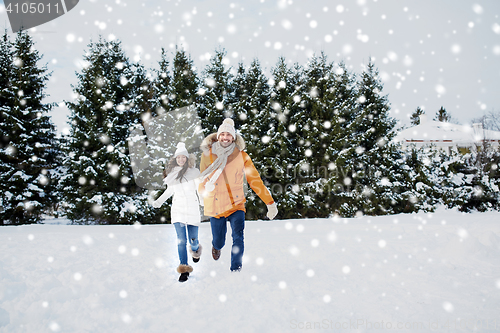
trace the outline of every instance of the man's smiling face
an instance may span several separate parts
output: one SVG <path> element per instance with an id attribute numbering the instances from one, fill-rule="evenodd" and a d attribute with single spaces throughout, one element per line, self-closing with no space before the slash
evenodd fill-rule
<path id="1" fill-rule="evenodd" d="M 228 132 L 223 132 L 219 135 L 218 140 L 218 141 L 221 145 L 224 148 L 228 147 L 234 140 L 233 136 Z"/>

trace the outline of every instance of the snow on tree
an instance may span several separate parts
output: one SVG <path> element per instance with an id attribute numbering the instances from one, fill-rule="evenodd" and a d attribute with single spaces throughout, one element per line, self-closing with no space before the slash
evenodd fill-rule
<path id="1" fill-rule="evenodd" d="M 355 140 L 351 127 L 354 117 L 354 111 L 356 107 L 356 92 L 353 75 L 349 73 L 343 63 L 336 65 L 328 61 L 327 56 L 323 53 L 318 57 L 314 56 L 310 61 L 305 71 L 306 81 L 306 93 L 304 97 L 305 108 L 307 116 L 305 123 L 302 139 L 305 145 L 304 153 L 306 164 L 302 166 L 305 170 L 308 177 L 302 177 L 306 183 L 304 186 L 311 201 L 311 208 L 315 209 L 317 216 L 329 216 L 331 211 L 331 206 L 335 207 L 331 193 L 340 189 L 338 183 L 343 180 L 343 164 L 336 163 L 340 155 L 346 148 L 351 146 Z"/>
<path id="2" fill-rule="evenodd" d="M 449 114 L 443 106 L 441 106 L 441 107 L 436 113 L 434 120 L 442 122 L 450 122 L 452 119 L 451 115 Z"/>
<path id="3" fill-rule="evenodd" d="M 169 65 L 169 61 L 167 57 L 167 54 L 164 48 L 162 48 L 161 53 L 161 58 L 158 64 L 159 68 L 154 70 L 156 76 L 153 81 L 152 85 L 154 98 L 152 110 L 153 113 L 152 116 L 160 115 L 172 109 L 171 99 L 173 99 L 172 92 L 172 85 L 171 87 L 172 78 L 170 74 Z"/>
<path id="4" fill-rule="evenodd" d="M 275 131 L 276 113 L 270 107 L 270 88 L 266 77 L 263 72 L 260 64 L 258 60 L 254 59 L 247 70 L 240 62 L 233 84 L 233 95 L 232 109 L 235 115 L 235 125 L 247 144 L 246 151 L 252 159 L 253 163 L 259 171 L 265 185 L 272 191 L 272 185 L 276 182 L 276 178 L 273 166 L 274 160 L 279 155 L 277 149 L 277 132 Z M 265 214 L 267 210 L 264 203 L 252 192 L 248 192 L 246 208 L 249 218 L 264 218 Z"/>
<path id="5" fill-rule="evenodd" d="M 412 114 L 410 118 L 412 127 L 413 126 L 416 126 L 420 124 L 420 116 L 424 114 L 425 114 L 424 110 L 423 110 L 419 107 L 417 107 L 417 108 Z"/>
<path id="6" fill-rule="evenodd" d="M 194 67 L 192 59 L 187 55 L 185 51 L 179 48 L 176 48 L 176 52 L 174 57 L 173 64 L 172 79 L 170 85 L 170 94 L 169 101 L 171 109 L 177 109 L 198 103 L 199 93 L 199 88 L 200 84 L 196 70 Z"/>
<path id="7" fill-rule="evenodd" d="M 271 192 L 278 205 L 280 218 L 306 217 L 304 210 L 308 207 L 306 198 L 300 190 L 300 167 L 304 158 L 304 144 L 302 139 L 304 120 L 307 116 L 304 106 L 303 97 L 305 93 L 303 78 L 303 68 L 297 64 L 289 68 L 284 57 L 280 57 L 271 72 L 271 109 L 276 113 L 275 120 L 275 134 L 270 139 L 270 143 L 276 152 L 274 156 L 269 156 L 270 171 L 266 171 L 273 176 L 269 178 Z"/>
<path id="8" fill-rule="evenodd" d="M 393 145 L 392 140 L 395 135 L 396 120 L 389 116 L 390 107 L 387 96 L 382 95 L 383 86 L 374 65 L 371 59 L 357 82 L 357 99 L 355 113 L 355 117 L 346 134 L 352 138 L 337 159 L 336 165 L 344 170 L 344 175 L 343 185 L 345 190 L 338 193 L 336 202 L 340 203 L 339 211 L 344 215 L 352 216 L 359 213 L 372 215 L 389 214 L 394 206 L 400 201 L 400 195 L 393 192 L 393 185 L 401 175 L 395 164 L 399 148 Z"/>
<path id="9" fill-rule="evenodd" d="M 478 151 L 463 155 L 456 153 L 449 157 L 441 163 L 448 170 L 448 178 L 440 177 L 441 182 L 440 187 L 445 189 L 442 201 L 443 204 L 450 208 L 457 207 L 460 211 L 469 212 L 473 210 L 481 211 L 496 210 L 500 210 L 500 173 L 498 169 L 500 161 L 500 152 L 496 149 L 483 149 Z"/>
<path id="10" fill-rule="evenodd" d="M 57 153 L 56 148 L 55 129 L 47 114 L 52 109 L 54 105 L 50 103 L 44 103 L 46 83 L 50 75 L 45 67 L 39 67 L 38 63 L 42 57 L 35 48 L 33 40 L 26 31 L 19 31 L 14 43 L 10 42 L 5 32 L 0 43 L 0 128 L 1 132 L 0 161 L 0 219 L 2 224 L 17 224 L 36 223 L 41 221 L 41 216 L 55 201 L 53 187 L 55 180 L 51 179 L 51 172 L 56 166 Z"/>
<path id="11" fill-rule="evenodd" d="M 231 68 L 226 68 L 224 61 L 227 52 L 224 49 L 216 50 L 214 56 L 211 57 L 210 62 L 202 72 L 202 79 L 203 81 L 200 93 L 199 115 L 202 120 L 202 126 L 206 135 L 216 132 L 218 128 L 222 123 L 225 118 L 229 117 L 233 118 L 233 112 L 231 102 L 233 101 L 232 94 L 232 84 L 233 76 L 231 73 Z"/>
<path id="12" fill-rule="evenodd" d="M 147 192 L 137 187 L 133 178 L 127 142 L 130 127 L 141 122 L 143 114 L 151 109 L 149 102 L 149 84 L 143 66 L 131 63 L 122 50 L 120 41 L 106 41 L 101 36 L 97 42 L 91 42 L 84 58 L 86 65 L 77 75 L 78 83 L 73 89 L 77 96 L 75 101 L 66 103 L 71 112 L 70 119 L 70 135 L 66 137 L 65 146 L 66 157 L 64 162 L 67 172 L 61 183 L 67 216 L 75 223 L 128 224 L 136 222 L 150 222 L 156 216 L 148 202 Z"/>

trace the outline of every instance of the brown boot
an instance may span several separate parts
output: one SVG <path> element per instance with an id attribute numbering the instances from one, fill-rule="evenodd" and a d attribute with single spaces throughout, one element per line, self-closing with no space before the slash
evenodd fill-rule
<path id="1" fill-rule="evenodd" d="M 188 265 L 184 265 L 182 264 L 177 267 L 177 272 L 181 274 L 179 278 L 179 282 L 184 282 L 188 280 L 189 274 L 189 273 L 193 271 L 193 270 L 192 266 Z"/>
<path id="2" fill-rule="evenodd" d="M 193 251 L 189 245 L 188 248 L 190 254 L 191 254 L 193 261 L 193 262 L 197 263 L 200 259 L 202 252 L 202 247 L 200 243 L 198 250 L 197 251 Z"/>
<path id="3" fill-rule="evenodd" d="M 218 260 L 220 258 L 221 252 L 222 251 L 218 250 L 213 247 L 212 248 L 212 256 L 214 260 Z"/>

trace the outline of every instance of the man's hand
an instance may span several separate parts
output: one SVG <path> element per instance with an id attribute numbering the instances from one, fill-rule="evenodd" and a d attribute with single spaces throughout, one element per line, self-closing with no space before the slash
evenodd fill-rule
<path id="1" fill-rule="evenodd" d="M 278 210 L 276 204 L 277 203 L 272 203 L 274 204 L 267 205 L 268 213 L 267 212 L 267 217 L 271 220 L 273 220 L 276 216 L 278 212 Z"/>

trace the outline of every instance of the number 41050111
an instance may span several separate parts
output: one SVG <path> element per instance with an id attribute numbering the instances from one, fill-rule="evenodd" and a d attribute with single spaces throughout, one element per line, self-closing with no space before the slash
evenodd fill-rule
<path id="1" fill-rule="evenodd" d="M 34 3 L 25 3 L 20 4 L 18 3 L 14 4 L 10 3 L 6 8 L 6 10 L 9 14 L 13 12 L 16 14 L 21 13 L 27 14 L 28 13 L 34 14 L 51 13 L 58 13 L 63 12 L 62 8 L 59 8 L 59 3 L 54 4 Z"/>

